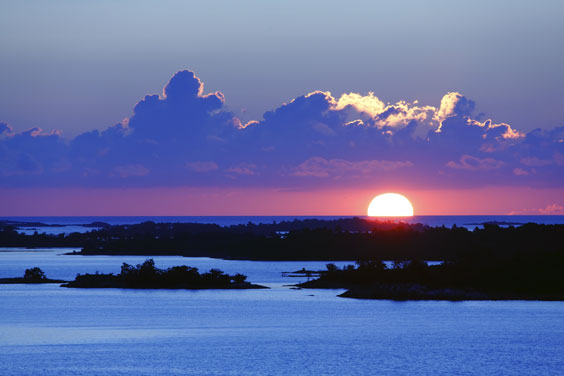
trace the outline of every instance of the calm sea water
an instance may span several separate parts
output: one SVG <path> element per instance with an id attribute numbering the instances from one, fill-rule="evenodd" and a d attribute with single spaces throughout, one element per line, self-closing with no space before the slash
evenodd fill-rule
<path id="1" fill-rule="evenodd" d="M 217 267 L 229 272 L 243 272 L 253 282 L 269 285 L 271 290 L 213 291 L 95 289 L 65 289 L 53 284 L 39 285 L 0 285 L 0 375 L 411 375 L 415 374 L 444 375 L 499 375 L 564 374 L 564 302 L 415 302 L 363 301 L 335 297 L 343 290 L 294 290 L 284 285 L 297 280 L 281 277 L 281 272 L 305 268 L 321 268 L 324 262 L 269 262 L 231 261 L 202 258 L 154 257 L 158 267 L 182 264 L 192 265 L 204 270 Z M 72 278 L 76 272 L 117 272 L 122 262 L 135 263 L 143 261 L 144 257 L 112 256 L 63 256 L 64 250 L 30 250 L 1 249 L 0 254 L 0 277 L 20 275 L 30 266 L 40 266 L 52 278 Z"/>
<path id="2" fill-rule="evenodd" d="M 110 216 L 106 217 L 84 216 L 82 217 L 0 217 L 0 220 L 9 220 L 27 222 L 39 222 L 50 225 L 57 224 L 65 227 L 28 227 L 22 228 L 22 232 L 30 234 L 35 231 L 51 234 L 91 231 L 92 227 L 84 227 L 81 225 L 99 221 L 115 225 L 135 224 L 146 221 L 163 222 L 178 222 L 213 223 L 224 226 L 252 223 L 271 223 L 275 222 L 309 219 L 323 219 L 327 220 L 343 218 L 352 218 L 352 216 Z M 421 223 L 433 226 L 443 226 L 452 227 L 453 225 L 466 227 L 471 230 L 482 223 L 494 221 L 501 222 L 522 224 L 530 222 L 545 224 L 564 224 L 564 215 L 554 216 L 540 215 L 534 216 L 526 215 L 486 215 L 484 216 L 416 216 L 408 218 L 402 218 L 401 220 L 408 223 Z"/>

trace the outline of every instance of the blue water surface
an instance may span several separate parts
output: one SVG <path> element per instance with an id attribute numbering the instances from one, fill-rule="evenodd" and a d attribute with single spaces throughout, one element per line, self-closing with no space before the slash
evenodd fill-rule
<path id="1" fill-rule="evenodd" d="M 269 290 L 210 290 L 196 291 L 174 290 L 78 289 L 61 288 L 56 284 L 34 285 L 0 285 L 0 374 L 5 375 L 497 375 L 563 374 L 564 370 L 564 302 L 505 301 L 501 302 L 406 302 L 354 300 L 336 297 L 344 290 L 297 290 L 285 285 L 298 281 L 280 276 L 282 271 L 323 268 L 324 262 L 261 262 L 171 257 L 154 257 L 158 268 L 186 263 L 204 270 L 217 267 L 229 272 L 240 272 L 248 275 L 251 281 L 269 286 Z M 41 266 L 50 278 L 72 278 L 75 272 L 117 272 L 122 262 L 135 263 L 146 259 L 138 256 L 64 256 L 62 250 L 35 250 L 1 249 L 0 254 L 0 277 L 21 275 L 26 267 Z"/>

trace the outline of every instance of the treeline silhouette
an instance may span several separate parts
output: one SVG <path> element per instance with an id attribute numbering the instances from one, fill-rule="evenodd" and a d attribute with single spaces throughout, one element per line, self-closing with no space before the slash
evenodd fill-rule
<path id="1" fill-rule="evenodd" d="M 462 227 L 431 227 L 419 224 L 380 222 L 357 218 L 335 220 L 299 220 L 268 224 L 252 224 L 224 227 L 213 224 L 181 223 L 160 223 L 148 222 L 132 225 L 109 226 L 85 233 L 74 233 L 69 235 L 19 234 L 13 226 L 6 225 L 0 228 L 0 246 L 38 247 L 82 247 L 81 254 L 168 255 L 201 256 L 230 259 L 270 260 L 456 260 L 479 253 L 485 257 L 504 257 L 514 254 L 524 253 L 534 260 L 544 251 L 562 251 L 562 241 L 564 237 L 564 225 L 542 225 L 531 223 L 516 227 L 510 226 L 506 228 L 493 224 L 488 224 L 470 231 Z"/>
<path id="2" fill-rule="evenodd" d="M 381 260 L 367 260 L 357 261 L 356 265 L 348 265 L 340 269 L 333 264 L 327 264 L 327 270 L 321 272 L 319 278 L 300 285 L 307 288 L 345 288 L 350 290 L 340 296 L 375 299 L 394 299 L 398 300 L 417 299 L 463 300 L 500 299 L 564 300 L 564 247 L 557 251 L 538 250 L 534 253 L 523 251 L 517 251 L 509 254 L 495 253 L 477 250 L 453 261 L 447 261 L 439 265 L 429 265 L 422 260 L 400 261 L 394 262 L 392 267 L 387 267 Z"/>
<path id="3" fill-rule="evenodd" d="M 47 278 L 43 270 L 38 267 L 33 267 L 25 270 L 23 277 L 4 278 L 0 278 L 0 284 L 32 284 L 55 283 L 62 283 L 66 281 Z"/>
<path id="4" fill-rule="evenodd" d="M 75 280 L 62 285 L 62 287 L 91 288 L 127 288 L 150 289 L 240 289 L 267 288 L 263 286 L 252 284 L 246 281 L 247 276 L 241 274 L 229 275 L 218 269 L 212 269 L 205 273 L 199 273 L 197 268 L 186 266 L 177 266 L 165 269 L 160 269 L 155 266 L 153 259 L 148 259 L 143 263 L 135 266 L 123 263 L 119 275 L 98 273 L 92 274 L 77 274 Z"/>

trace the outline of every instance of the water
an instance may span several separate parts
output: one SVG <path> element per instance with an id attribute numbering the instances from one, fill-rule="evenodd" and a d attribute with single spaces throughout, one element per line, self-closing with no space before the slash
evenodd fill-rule
<path id="1" fill-rule="evenodd" d="M 281 271 L 323 267 L 323 262 L 268 262 L 234 261 L 172 257 L 155 257 L 157 266 L 162 267 L 183 263 L 205 269 L 212 267 L 247 274 L 252 282 L 269 285 L 271 290 L 211 290 L 195 291 L 173 290 L 66 289 L 53 285 L 0 285 L 0 374 L 5 375 L 352 375 L 474 374 L 487 375 L 523 374 L 564 374 L 564 302 L 507 301 L 503 302 L 413 302 L 367 301 L 337 298 L 341 290 L 292 290 L 284 284 L 295 281 L 280 276 Z M 144 261 L 143 257 L 111 256 L 61 256 L 62 250 L 28 251 L 0 252 L 0 277 L 21 275 L 26 267 L 41 266 L 51 278 L 70 278 L 78 271 L 117 271 L 121 262 L 134 263 Z"/>
<path id="2" fill-rule="evenodd" d="M 94 273 L 98 271 L 104 273 L 119 273 L 123 262 L 134 265 L 144 262 L 147 258 L 152 258 L 157 268 L 166 268 L 179 265 L 185 265 L 196 267 L 203 273 L 213 268 L 218 268 L 229 274 L 242 273 L 248 276 L 248 281 L 282 285 L 302 282 L 306 279 L 282 277 L 282 272 L 290 272 L 305 268 L 309 270 L 323 270 L 328 262 L 320 261 L 282 261 L 276 262 L 214 259 L 203 257 L 162 256 L 97 256 L 65 255 L 63 254 L 80 249 L 74 248 L 44 249 L 0 248 L 0 278 L 22 276 L 27 268 L 34 267 L 40 267 L 46 274 L 48 278 L 65 280 L 74 279 L 77 273 Z M 333 262 L 340 267 L 355 262 L 351 261 Z"/>
<path id="3" fill-rule="evenodd" d="M 24 227 L 20 229 L 22 233 L 30 234 L 36 231 L 40 233 L 54 234 L 76 232 L 86 232 L 94 228 L 81 226 L 98 221 L 116 225 L 137 224 L 145 221 L 164 222 L 178 222 L 213 223 L 223 226 L 246 224 L 251 222 L 256 224 L 307 219 L 320 219 L 329 220 L 343 218 L 352 218 L 352 216 L 110 216 L 106 217 L 84 216 L 82 217 L 0 217 L 0 221 L 5 220 L 28 222 L 39 222 L 51 225 L 63 225 L 63 227 Z M 407 223 L 421 223 L 432 226 L 443 226 L 450 227 L 454 225 L 473 229 L 481 223 L 492 221 L 514 223 L 526 223 L 531 222 L 543 224 L 564 224 L 564 215 L 549 216 L 545 215 L 486 215 L 482 216 L 417 216 L 400 219 Z"/>

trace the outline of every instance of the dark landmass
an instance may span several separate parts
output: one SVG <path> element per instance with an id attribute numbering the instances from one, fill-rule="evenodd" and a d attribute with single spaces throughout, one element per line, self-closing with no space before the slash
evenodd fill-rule
<path id="1" fill-rule="evenodd" d="M 376 260 L 358 261 L 356 265 L 349 265 L 341 269 L 329 263 L 326 271 L 321 271 L 319 278 L 297 285 L 303 288 L 343 288 L 349 290 L 338 296 L 364 299 L 418 300 L 564 300 L 564 250 L 559 251 L 538 251 L 534 253 L 522 252 L 501 255 L 477 251 L 453 261 L 447 261 L 440 265 L 429 265 L 425 262 L 418 260 L 395 262 L 393 268 L 387 268 L 383 262 Z"/>
<path id="2" fill-rule="evenodd" d="M 531 223 L 516 227 L 501 227 L 495 224 L 488 224 L 470 231 L 463 227 L 431 227 L 426 225 L 376 221 L 358 218 L 347 218 L 336 220 L 298 220 L 267 224 L 252 224 L 223 227 L 215 224 L 183 223 L 163 223 L 145 222 L 140 224 L 108 226 L 90 232 L 54 235 L 40 234 L 20 234 L 10 225 L 0 226 L 0 247 L 80 247 L 80 255 L 179 255 L 191 257 L 208 257 L 228 259 L 259 260 L 325 260 L 330 261 L 345 260 L 425 260 L 454 261 L 468 254 L 480 252 L 485 255 L 497 255 L 501 257 L 525 251 L 533 261 L 539 258 L 536 252 L 551 251 L 561 251 L 564 237 L 564 225 L 542 225 Z"/>
<path id="3" fill-rule="evenodd" d="M 56 283 L 63 283 L 68 282 L 63 280 L 50 279 L 46 277 L 44 272 L 38 267 L 33 267 L 35 268 L 26 269 L 23 277 L 5 278 L 0 278 L 0 284 L 33 284 Z"/>
<path id="4" fill-rule="evenodd" d="M 22 227 L 63 227 L 66 225 L 60 224 L 47 224 L 40 222 L 30 222 L 20 221 L 4 220 L 0 220 L 0 228 L 7 227 L 13 227 L 17 229 L 17 228 Z"/>
<path id="5" fill-rule="evenodd" d="M 81 224 L 81 226 L 86 227 L 107 228 L 111 226 L 111 225 L 105 222 L 97 221 L 87 224 Z"/>
<path id="6" fill-rule="evenodd" d="M 298 220 L 268 224 L 252 224 L 223 227 L 215 224 L 146 222 L 134 225 L 108 226 L 85 233 L 52 235 L 42 234 L 20 235 L 12 225 L 0 226 L 0 247 L 81 247 L 80 255 L 175 255 L 252 260 L 358 260 L 357 267 L 351 266 L 342 270 L 331 267 L 326 271 L 299 270 L 288 274 L 305 273 L 309 277 L 320 277 L 300 287 L 344 288 L 349 290 L 342 296 L 377 299 L 444 299 L 448 300 L 503 299 L 564 300 L 564 225 L 544 225 L 529 223 L 517 227 L 486 223 L 472 231 L 462 227 L 432 227 L 423 225 L 376 221 L 357 218 L 334 220 Z M 69 283 L 67 287 L 183 288 L 250 288 L 246 283 L 217 271 L 200 274 L 194 268 L 180 267 L 163 270 L 148 267 L 124 265 L 119 275 L 84 275 Z M 380 260 L 396 260 L 394 268 L 385 268 Z M 421 260 L 443 261 L 442 265 L 429 266 Z M 150 270 L 151 274 L 143 274 L 141 270 Z M 149 279 L 134 277 L 141 274 Z"/>
<path id="7" fill-rule="evenodd" d="M 61 287 L 84 288 L 121 288 L 144 289 L 263 289 L 267 287 L 246 282 L 247 276 L 241 274 L 229 275 L 218 269 L 213 269 L 205 273 L 199 273 L 197 268 L 185 266 L 177 266 L 166 269 L 155 268 L 154 260 L 150 259 L 141 264 L 134 266 L 123 263 L 120 274 L 101 274 L 97 272 L 93 274 L 77 274 L 75 281 L 48 279 L 43 271 L 37 267 L 26 269 L 23 277 L 7 278 L 0 278 L 0 284 L 29 284 L 62 283 Z"/>
<path id="8" fill-rule="evenodd" d="M 166 269 L 155 268 L 154 260 L 150 259 L 141 264 L 134 266 L 124 263 L 119 274 L 78 274 L 74 280 L 62 285 L 62 287 L 77 288 L 118 288 L 141 289 L 263 289 L 267 287 L 246 282 L 246 276 L 241 274 L 229 275 L 218 269 L 213 269 L 205 273 L 199 273 L 197 268 L 185 266 L 177 266 Z"/>
<path id="9" fill-rule="evenodd" d="M 56 283 L 58 284 L 68 282 L 64 280 L 52 279 L 46 278 L 42 280 L 29 280 L 22 277 L 15 277 L 11 278 L 0 278 L 0 284 L 39 284 Z"/>
<path id="10" fill-rule="evenodd" d="M 313 277 L 317 277 L 321 276 L 321 275 L 326 272 L 322 271 L 308 270 L 304 268 L 300 269 L 302 270 L 298 270 L 289 272 L 282 272 L 282 276 L 285 277 L 297 277 L 301 278 L 305 277 L 309 278 Z"/>
<path id="11" fill-rule="evenodd" d="M 48 224 L 41 222 L 30 222 L 20 221 L 4 220 L 0 220 L 0 228 L 9 227 L 13 228 L 18 229 L 22 227 L 50 227 L 57 228 L 69 226 L 65 224 Z M 111 226 L 108 223 L 99 221 L 89 223 L 85 224 L 73 224 L 73 226 L 80 226 L 89 228 L 94 227 L 98 228 L 99 227 L 103 228 Z"/>
<path id="12" fill-rule="evenodd" d="M 480 226 L 489 225 L 508 226 L 519 226 L 524 224 L 526 223 L 518 222 L 498 221 L 489 221 L 485 222 L 471 223 L 464 224 L 469 226 L 472 225 L 482 225 Z"/>

